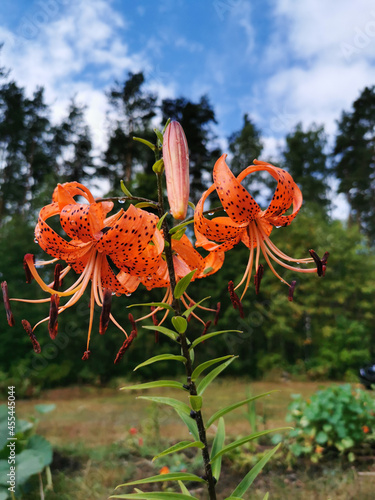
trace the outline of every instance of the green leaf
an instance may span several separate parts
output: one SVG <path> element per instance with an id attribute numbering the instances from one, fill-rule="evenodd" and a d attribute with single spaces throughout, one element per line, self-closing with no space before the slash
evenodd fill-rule
<path id="1" fill-rule="evenodd" d="M 189 200 L 188 205 L 195 211 L 196 206 L 195 205 L 195 204 L 190 201 Z"/>
<path id="2" fill-rule="evenodd" d="M 56 408 L 56 405 L 54 404 L 40 404 L 38 405 L 34 405 L 35 410 L 39 412 L 40 413 L 44 414 L 48 413 L 52 411 Z"/>
<path id="3" fill-rule="evenodd" d="M 170 406 L 171 406 L 177 410 L 189 415 L 191 410 L 189 406 L 187 404 L 175 399 L 167 397 L 149 396 L 140 396 L 136 398 L 139 399 L 143 399 L 152 401 Z"/>
<path id="4" fill-rule="evenodd" d="M 177 300 L 178 299 L 182 296 L 185 291 L 190 283 L 193 277 L 197 270 L 193 270 L 185 276 L 179 280 L 177 284 L 176 285 L 174 292 L 174 296 Z"/>
<path id="5" fill-rule="evenodd" d="M 164 144 L 163 143 L 163 135 L 159 130 L 155 128 L 154 131 L 158 138 L 160 142 L 160 145 Z"/>
<path id="6" fill-rule="evenodd" d="M 206 482 L 202 478 L 194 474 L 181 472 L 177 472 L 173 473 L 170 473 L 153 476 L 135 481 L 128 482 L 117 486 L 115 489 L 126 486 L 130 486 L 135 485 L 153 483 L 157 482 L 174 481 L 179 481 L 177 480 L 185 481 Z"/>
<path id="7" fill-rule="evenodd" d="M 121 189 L 127 197 L 128 197 L 132 198 L 132 194 L 130 192 L 127 188 L 123 180 L 121 180 L 120 183 Z"/>
<path id="8" fill-rule="evenodd" d="M 208 339 L 217 335 L 218 335 L 226 333 L 233 333 L 231 332 L 238 333 L 242 333 L 242 331 L 236 330 L 226 330 L 222 331 L 218 331 L 209 333 L 205 335 L 201 336 L 194 340 L 189 349 L 194 348 L 200 343 L 203 342 Z"/>
<path id="9" fill-rule="evenodd" d="M 186 221 L 179 224 L 175 226 L 169 230 L 169 234 L 172 235 L 184 228 L 186 228 L 186 227 L 194 222 L 194 219 L 193 219 Z"/>
<path id="10" fill-rule="evenodd" d="M 202 449 L 204 448 L 204 444 L 200 441 L 194 441 L 196 442 L 188 441 L 182 441 L 170 447 L 157 455 L 153 457 L 152 461 L 153 461 L 168 454 L 177 452 L 188 448 L 195 447 Z"/>
<path id="11" fill-rule="evenodd" d="M 138 208 L 146 208 L 148 207 L 155 208 L 158 206 L 154 203 L 150 202 L 138 202 L 140 203 L 136 203 L 134 206 Z"/>
<path id="12" fill-rule="evenodd" d="M 197 391 L 198 395 L 202 395 L 211 382 L 228 366 L 239 356 L 233 356 L 232 358 L 226 361 L 213 370 L 206 376 L 202 379 L 197 388 Z"/>
<path id="13" fill-rule="evenodd" d="M 250 470 L 232 493 L 233 496 L 238 496 L 242 498 L 257 476 L 266 464 L 277 451 L 281 445 L 281 443 L 275 447 L 267 452 L 257 464 Z"/>
<path id="14" fill-rule="evenodd" d="M 163 173 L 164 169 L 164 162 L 163 158 L 162 158 L 158 160 L 153 164 L 152 169 L 156 174 L 160 174 Z"/>
<path id="15" fill-rule="evenodd" d="M 136 366 L 133 371 L 135 371 L 144 366 L 155 363 L 156 362 L 162 361 L 173 360 L 180 361 L 184 363 L 186 362 L 186 358 L 184 356 L 178 355 L 166 354 L 162 354 L 153 357 Z"/>
<path id="16" fill-rule="evenodd" d="M 282 427 L 284 428 L 271 429 L 249 435 L 243 438 L 237 440 L 233 442 L 225 447 L 216 455 L 211 459 L 211 462 L 217 458 L 217 457 L 226 453 L 234 449 L 260 437 L 267 434 L 283 430 L 289 430 L 293 428 L 291 427 Z"/>
<path id="17" fill-rule="evenodd" d="M 156 149 L 156 146 L 149 141 L 146 140 L 138 137 L 133 137 L 133 140 L 139 142 L 140 142 L 146 145 L 153 151 L 157 150 Z"/>
<path id="18" fill-rule="evenodd" d="M 180 316 L 173 316 L 171 320 L 173 325 L 177 332 L 181 334 L 185 333 L 186 330 L 188 325 L 187 321 L 184 317 Z"/>
<path id="19" fill-rule="evenodd" d="M 190 411 L 188 415 L 184 412 L 177 410 L 177 413 L 181 419 L 185 424 L 187 426 L 190 433 L 194 438 L 197 441 L 199 441 L 199 433 L 197 428 L 196 421 L 190 417 Z"/>
<path id="20" fill-rule="evenodd" d="M 155 331 L 162 333 L 170 338 L 175 341 L 177 340 L 178 336 L 178 334 L 174 331 L 170 329 L 160 326 L 143 326 L 142 328 Z"/>
<path id="21" fill-rule="evenodd" d="M 272 393 L 272 392 L 276 392 L 278 391 L 274 390 L 255 396 L 251 397 L 247 399 L 234 404 L 228 406 L 219 410 L 212 415 L 208 421 L 206 425 L 207 430 L 218 418 L 219 418 L 226 414 L 247 403 L 266 396 Z"/>
<path id="22" fill-rule="evenodd" d="M 154 388 L 161 387 L 169 387 L 173 388 L 184 389 L 185 390 L 182 383 L 176 381 L 170 380 L 157 380 L 159 381 L 147 382 L 149 383 L 138 384 L 130 386 L 121 387 L 120 390 L 141 390 Z"/>
<path id="23" fill-rule="evenodd" d="M 172 236 L 170 237 L 174 240 L 176 240 L 178 241 L 182 238 L 186 231 L 186 228 L 182 228 L 178 231 L 174 232 Z"/>
<path id="24" fill-rule="evenodd" d="M 17 484 L 20 485 L 27 481 L 32 475 L 42 472 L 44 465 L 42 456 L 37 452 L 33 450 L 27 450 L 27 449 L 18 454 L 17 453 L 16 464 L 16 472 Z"/>
<path id="25" fill-rule="evenodd" d="M 32 435 L 28 441 L 26 449 L 34 451 L 38 456 L 43 464 L 43 468 L 51 464 L 53 455 L 52 445 L 43 437 L 39 435 Z"/>
<path id="26" fill-rule="evenodd" d="M 224 419 L 220 418 L 217 431 L 212 446 L 211 455 L 215 456 L 220 452 L 224 445 L 225 437 L 225 426 Z M 221 470 L 221 466 L 222 458 L 221 456 L 212 462 L 212 473 L 218 482 L 220 476 Z"/>
<path id="27" fill-rule="evenodd" d="M 264 497 L 263 500 L 268 500 L 269 496 L 269 493 L 267 492 Z"/>
<path id="28" fill-rule="evenodd" d="M 162 226 L 163 222 L 165 218 L 168 214 L 168 212 L 166 212 L 159 220 L 157 224 L 157 228 L 160 230 Z"/>
<path id="29" fill-rule="evenodd" d="M 183 494 L 185 494 L 191 497 L 193 496 L 191 495 L 186 487 L 183 482 L 179 481 L 178 482 L 180 487 Z"/>
<path id="30" fill-rule="evenodd" d="M 178 493 L 168 492 L 146 492 L 142 493 L 125 494 L 117 495 L 113 495 L 108 498 L 126 499 L 129 500 L 135 499 L 142 500 L 193 500 L 191 499 L 197 500 L 196 497 L 192 497 L 191 495 L 187 495 Z"/>
<path id="31" fill-rule="evenodd" d="M 210 298 L 210 296 L 209 296 L 205 298 L 196 303 L 187 309 L 183 314 L 183 316 L 187 318 L 194 309 L 198 306 L 204 301 Z"/>
<path id="32" fill-rule="evenodd" d="M 164 135 L 165 132 L 167 127 L 171 121 L 171 118 L 168 118 L 164 126 L 162 133 Z"/>
<path id="33" fill-rule="evenodd" d="M 234 355 L 227 355 L 225 356 L 224 356 L 207 361 L 197 366 L 193 372 L 191 378 L 192 381 L 195 381 L 202 372 L 209 367 L 214 364 L 224 360 L 230 358 L 234 357 Z"/>
<path id="34" fill-rule="evenodd" d="M 174 312 L 174 310 L 172 306 L 166 303 L 160 302 L 149 302 L 151 303 L 146 303 L 134 304 L 128 305 L 127 308 L 138 307 L 142 307 L 146 306 L 157 307 L 165 309 L 167 309 L 170 311 Z"/>
<path id="35" fill-rule="evenodd" d="M 202 407 L 202 397 L 197 395 L 192 395 L 190 396 L 189 397 L 189 401 L 191 406 L 194 411 L 199 411 Z"/>

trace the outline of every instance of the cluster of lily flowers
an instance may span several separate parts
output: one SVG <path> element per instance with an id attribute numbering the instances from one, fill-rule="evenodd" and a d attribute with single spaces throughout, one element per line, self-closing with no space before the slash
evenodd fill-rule
<path id="1" fill-rule="evenodd" d="M 90 314 L 86 349 L 82 359 L 88 359 L 95 303 L 101 308 L 99 332 L 102 336 L 111 321 L 126 337 L 115 359 L 116 364 L 137 335 L 137 323 L 149 317 L 160 326 L 165 320 L 169 311 L 157 306 L 147 315 L 135 320 L 130 313 L 132 329 L 129 335 L 111 314 L 112 296 L 131 295 L 142 285 L 149 290 L 156 288 L 164 289 L 163 303 L 172 304 L 173 297 L 167 263 L 165 257 L 165 233 L 161 226 L 162 220 L 156 215 L 131 204 L 127 210 L 122 209 L 111 215 L 114 205 L 112 201 L 96 201 L 88 188 L 76 181 L 57 185 L 52 196 L 52 202 L 41 209 L 35 229 L 35 239 L 52 260 L 36 260 L 33 254 L 25 254 L 24 265 L 28 284 L 34 279 L 48 296 L 43 299 L 27 299 L 9 298 L 6 281 L 1 284 L 9 326 L 15 324 L 9 301 L 37 303 L 49 303 L 49 314 L 32 328 L 28 320 L 21 320 L 37 353 L 41 350 L 34 332 L 38 324 L 47 323 L 50 336 L 53 340 L 58 332 L 58 316 L 75 304 L 90 289 Z M 176 282 L 194 270 L 193 280 L 202 279 L 216 272 L 222 267 L 226 252 L 242 241 L 249 250 L 249 258 L 243 277 L 235 287 L 232 281 L 228 286 L 233 305 L 243 316 L 242 299 L 248 288 L 253 275 L 256 293 L 258 293 L 264 269 L 260 261 L 261 253 L 274 275 L 289 287 L 288 299 L 292 300 L 296 281 L 288 283 L 276 271 L 272 262 L 295 272 L 325 274 L 328 252 L 320 259 L 314 250 L 310 250 L 310 257 L 303 259 L 290 257 L 277 248 L 269 238 L 274 227 L 287 226 L 292 222 L 302 205 L 302 194 L 290 175 L 282 169 L 257 160 L 236 178 L 230 170 L 223 154 L 213 168 L 213 184 L 203 194 L 195 209 L 194 216 L 195 245 L 208 253 L 204 257 L 196 250 L 186 234 L 175 232 L 176 238 L 172 234 L 171 245 Z M 189 199 L 189 165 L 188 148 L 184 131 L 178 122 L 171 122 L 165 130 L 163 142 L 163 155 L 170 212 L 175 220 L 185 220 Z M 263 211 L 241 183 L 249 174 L 266 170 L 278 183 L 269 207 Z M 216 191 L 226 215 L 207 219 L 204 205 L 209 195 Z M 38 268 L 55 264 L 54 280 L 47 285 L 39 275 Z M 61 229 L 66 233 L 64 238 L 50 227 L 48 219 L 59 215 Z M 63 279 L 73 271 L 78 276 L 75 282 L 65 290 L 61 290 Z M 180 299 L 186 308 L 196 304 L 185 291 Z M 164 310 L 164 315 L 159 323 L 156 318 L 156 312 Z M 296 267 L 295 263 L 315 266 L 306 268 Z M 193 311 L 194 316 L 208 328 L 207 324 Z M 219 303 L 217 309 L 200 308 L 218 313 L 220 307 Z M 288 215 L 283 215 L 291 206 L 293 211 Z M 241 297 L 235 291 L 243 286 Z M 59 261 L 65 262 L 64 268 Z"/>

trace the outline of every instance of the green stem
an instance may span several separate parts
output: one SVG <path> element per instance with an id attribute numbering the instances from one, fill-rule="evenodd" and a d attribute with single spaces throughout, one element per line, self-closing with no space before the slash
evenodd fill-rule
<path id="1" fill-rule="evenodd" d="M 206 435 L 206 431 L 201 411 L 194 413 L 200 440 L 204 445 L 202 453 L 205 471 L 205 478 L 208 484 L 208 491 L 210 500 L 216 500 L 215 485 L 216 481 L 212 474 L 212 470 Z M 171 241 L 171 237 L 166 219 L 165 218 L 162 225 L 165 241 L 168 243 L 165 246 L 165 253 L 168 269 L 173 300 L 172 305 L 177 316 L 181 315 L 180 301 L 174 298 L 174 292 L 176 284 L 176 280 L 174 268 Z M 187 341 L 185 334 L 180 334 L 180 340 L 183 354 L 186 359 L 185 368 L 186 366 L 187 381 L 189 388 L 190 395 L 196 396 L 197 392 L 195 384 L 191 379 L 193 370 L 190 354 Z M 159 203 L 158 205 L 160 219 L 164 214 L 164 209 L 162 185 L 162 174 L 157 174 L 158 198 Z"/>

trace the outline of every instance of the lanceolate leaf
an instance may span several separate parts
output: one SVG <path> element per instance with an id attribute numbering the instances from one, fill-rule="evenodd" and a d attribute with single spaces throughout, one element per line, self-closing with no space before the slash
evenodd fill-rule
<path id="1" fill-rule="evenodd" d="M 169 230 L 169 234 L 173 235 L 174 234 L 184 228 L 190 224 L 192 224 L 194 221 L 194 219 L 192 219 L 187 221 L 186 221 L 179 224 L 175 226 Z"/>
<path id="2" fill-rule="evenodd" d="M 158 380 L 160 381 L 156 381 L 140 384 L 130 386 L 126 386 L 119 389 L 122 390 L 141 390 L 154 388 L 161 387 L 169 387 L 173 388 L 184 389 L 185 390 L 182 383 L 176 381 L 164 380 Z"/>
<path id="3" fill-rule="evenodd" d="M 178 334 L 174 331 L 164 327 L 160 326 L 143 326 L 144 329 L 152 330 L 153 331 L 157 331 L 163 334 L 176 341 Z"/>
<path id="4" fill-rule="evenodd" d="M 195 381 L 202 372 L 212 365 L 230 358 L 234 357 L 234 355 L 228 355 L 222 357 L 213 359 L 205 362 L 196 367 L 192 374 L 191 379 L 193 381 Z"/>
<path id="5" fill-rule="evenodd" d="M 159 220 L 157 224 L 157 228 L 160 230 L 162 226 L 163 222 L 165 218 L 168 214 L 168 212 L 166 212 Z"/>
<path id="6" fill-rule="evenodd" d="M 196 271 L 196 269 L 187 274 L 187 275 L 180 279 L 176 285 L 174 292 L 174 296 L 177 300 L 178 299 L 182 296 L 185 291 L 190 283 Z"/>
<path id="7" fill-rule="evenodd" d="M 191 495 L 187 495 L 178 493 L 168 492 L 145 492 L 141 493 L 125 494 L 117 495 L 113 495 L 108 498 L 112 498 L 130 500 L 134 499 L 143 500 L 197 500 L 196 497 L 192 497 Z"/>
<path id="8" fill-rule="evenodd" d="M 189 316 L 192 311 L 204 301 L 210 298 L 210 296 L 208 296 L 193 305 L 184 312 L 183 315 L 186 319 Z"/>
<path id="9" fill-rule="evenodd" d="M 161 302 L 150 302 L 152 303 L 148 303 L 132 304 L 126 307 L 128 308 L 148 306 L 159 307 L 164 309 L 168 309 L 170 311 L 174 312 L 174 309 L 169 304 Z"/>
<path id="10" fill-rule="evenodd" d="M 186 487 L 183 482 L 179 481 L 178 482 L 180 487 L 183 494 L 189 495 L 191 497 L 193 496 L 191 495 Z"/>
<path id="11" fill-rule="evenodd" d="M 128 189 L 127 188 L 123 180 L 121 180 L 120 183 L 121 188 L 125 195 L 131 198 L 132 196 L 132 195 Z"/>
<path id="12" fill-rule="evenodd" d="M 284 428 L 271 429 L 253 434 L 240 439 L 233 442 L 222 449 L 218 454 L 211 458 L 211 462 L 213 462 L 217 457 L 226 453 L 244 444 L 264 435 L 266 435 L 270 433 L 285 430 L 290 430 L 293 428 L 289 427 L 282 427 Z"/>
<path id="13" fill-rule="evenodd" d="M 206 425 L 207 430 L 218 418 L 219 418 L 226 414 L 247 403 L 266 396 L 273 392 L 277 392 L 278 391 L 274 390 L 255 396 L 251 397 L 247 399 L 231 405 L 221 409 L 216 412 L 211 416 Z"/>
<path id="14" fill-rule="evenodd" d="M 235 496 L 243 497 L 243 496 L 251 485 L 256 477 L 266 464 L 276 452 L 280 448 L 281 442 L 276 447 L 266 453 L 263 457 L 249 472 L 239 484 L 233 492 L 232 495 Z"/>
<path id="15" fill-rule="evenodd" d="M 199 343 L 203 342 L 208 339 L 217 335 L 218 335 L 226 333 L 231 333 L 233 332 L 238 333 L 242 333 L 241 331 L 237 330 L 226 330 L 222 331 L 218 331 L 209 333 L 205 335 L 201 336 L 194 340 L 189 349 L 196 347 Z"/>
<path id="16" fill-rule="evenodd" d="M 235 356 L 230 359 L 226 361 L 213 370 L 205 377 L 202 380 L 199 384 L 197 388 L 197 391 L 198 395 L 202 395 L 203 393 L 212 381 L 228 366 L 239 356 Z"/>
<path id="17" fill-rule="evenodd" d="M 220 452 L 223 447 L 225 439 L 225 428 L 224 419 L 220 418 L 217 431 L 212 446 L 211 455 L 215 456 Z M 221 468 L 222 456 L 220 456 L 212 462 L 212 474 L 218 482 L 221 472 Z"/>
<path id="18" fill-rule="evenodd" d="M 152 401 L 170 406 L 176 409 L 177 410 L 189 415 L 191 410 L 189 406 L 187 404 L 175 399 L 167 397 L 149 396 L 140 396 L 136 399 L 143 399 Z"/>
<path id="19" fill-rule="evenodd" d="M 190 412 L 188 416 L 185 412 L 184 412 L 177 410 L 177 413 L 183 421 L 188 428 L 191 435 L 193 436 L 196 441 L 199 441 L 199 433 L 197 427 L 196 422 L 192 417 L 191 419 Z"/>
<path id="20" fill-rule="evenodd" d="M 158 482 L 173 481 L 185 481 L 206 482 L 202 478 L 193 474 L 181 472 L 177 472 L 175 473 L 170 473 L 153 476 L 135 481 L 128 482 L 117 486 L 116 489 L 120 488 L 120 487 L 152 483 Z"/>
<path id="21" fill-rule="evenodd" d="M 178 355 L 166 354 L 163 354 L 150 358 L 137 366 L 134 370 L 135 371 L 142 367 L 161 361 L 166 361 L 171 360 L 180 361 L 184 363 L 186 362 L 186 358 L 184 356 Z"/>
<path id="22" fill-rule="evenodd" d="M 135 207 L 140 208 L 145 208 L 150 207 L 155 208 L 157 205 L 155 203 L 149 202 L 140 202 L 136 204 L 135 203 Z"/>
<path id="23" fill-rule="evenodd" d="M 168 454 L 178 452 L 183 450 L 189 448 L 195 447 L 200 449 L 204 448 L 204 444 L 202 442 L 198 441 L 193 442 L 191 441 L 182 441 L 178 443 L 160 453 L 154 457 L 153 456 L 153 461 Z"/>

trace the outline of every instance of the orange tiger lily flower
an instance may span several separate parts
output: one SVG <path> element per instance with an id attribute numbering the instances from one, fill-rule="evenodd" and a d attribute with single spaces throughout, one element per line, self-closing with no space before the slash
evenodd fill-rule
<path id="1" fill-rule="evenodd" d="M 126 212 L 122 209 L 114 215 L 107 217 L 108 212 L 114 207 L 112 202 L 96 202 L 91 193 L 85 186 L 76 182 L 72 182 L 58 185 L 53 194 L 52 203 L 42 208 L 35 230 L 35 237 L 41 248 L 55 259 L 34 262 L 34 255 L 27 254 L 24 260 L 29 282 L 32 275 L 44 291 L 50 294 L 51 298 L 37 300 L 9 299 L 27 302 L 51 302 L 50 315 L 35 325 L 33 330 L 42 322 L 49 321 L 49 332 L 53 339 L 57 333 L 57 316 L 77 302 L 81 298 L 91 280 L 90 307 L 90 317 L 86 352 L 89 353 L 89 342 L 91 333 L 95 303 L 103 308 L 100 323 L 100 334 L 104 333 L 110 320 L 127 336 L 126 332 L 116 321 L 110 313 L 110 303 L 112 294 L 130 294 L 137 289 L 142 277 L 151 276 L 158 268 L 160 256 L 164 248 L 164 241 L 160 232 L 156 227 L 158 218 L 154 215 L 130 205 Z M 56 262 L 59 258 L 67 263 L 65 270 L 60 267 L 53 283 L 48 285 L 40 277 L 36 268 Z M 77 281 L 65 291 L 58 291 L 58 283 L 72 269 L 79 274 Z M 59 215 L 62 228 L 71 240 L 67 241 L 54 231 L 46 221 L 54 215 Z M 107 257 L 118 267 L 118 274 L 113 272 Z M 73 196 L 82 196 L 88 203 L 77 202 Z M 61 306 L 60 298 L 71 297 L 66 303 Z"/>
<path id="2" fill-rule="evenodd" d="M 213 172 L 214 183 L 203 195 L 196 207 L 194 219 L 195 221 L 196 245 L 211 251 L 228 250 L 232 248 L 241 241 L 249 248 L 250 252 L 248 263 L 242 279 L 235 289 L 245 283 L 242 299 L 249 285 L 254 265 L 256 272 L 254 279 L 257 294 L 263 272 L 263 266 L 259 263 L 261 251 L 270 268 L 276 277 L 289 286 L 289 300 L 292 300 L 295 282 L 287 283 L 275 270 L 271 260 L 287 269 L 304 273 L 316 273 L 324 275 L 328 254 L 327 252 L 321 260 L 314 251 L 310 250 L 311 258 L 299 259 L 290 257 L 277 248 L 269 238 L 273 228 L 289 225 L 300 210 L 302 203 L 302 193 L 289 173 L 268 163 L 255 160 L 253 165 L 249 166 L 236 177 L 232 173 L 225 161 L 227 155 L 222 155 L 216 163 Z M 278 183 L 272 199 L 267 209 L 262 210 L 247 190 L 242 186 L 241 181 L 251 174 L 260 171 L 267 171 Z M 204 216 L 204 204 L 208 196 L 216 190 L 227 216 L 209 219 Z M 302 269 L 287 263 L 296 263 L 309 264 L 314 262 L 318 265 L 314 268 Z M 233 289 L 231 296 L 237 306 L 239 300 Z M 285 215 L 284 214 L 292 205 L 292 213 Z"/>

